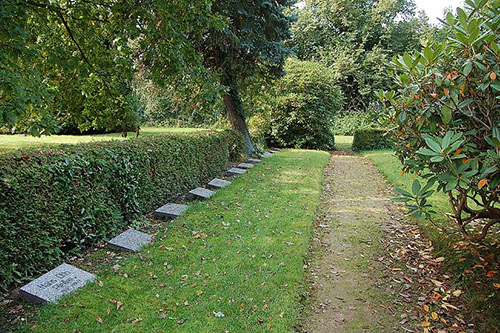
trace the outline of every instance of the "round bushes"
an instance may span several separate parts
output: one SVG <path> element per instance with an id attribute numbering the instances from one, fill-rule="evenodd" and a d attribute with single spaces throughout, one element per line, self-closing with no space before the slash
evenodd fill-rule
<path id="1" fill-rule="evenodd" d="M 326 150 L 334 149 L 334 136 L 332 130 L 333 118 L 343 106 L 343 96 L 339 87 L 335 85 L 335 76 L 333 71 L 321 64 L 309 61 L 302 61 L 295 59 L 289 59 L 285 65 L 286 75 L 276 82 L 276 86 L 270 107 L 270 130 L 269 137 L 271 145 L 287 147 L 319 149 Z"/>

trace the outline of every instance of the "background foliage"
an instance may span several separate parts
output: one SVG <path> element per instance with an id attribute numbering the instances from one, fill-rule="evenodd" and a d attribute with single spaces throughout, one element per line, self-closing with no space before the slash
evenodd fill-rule
<path id="1" fill-rule="evenodd" d="M 352 134 L 354 129 L 369 126 L 379 127 L 375 122 L 374 114 L 369 109 L 376 99 L 374 93 L 381 89 L 388 89 L 392 83 L 386 73 L 389 68 L 386 61 L 396 54 L 420 48 L 420 38 L 425 35 L 432 34 L 434 30 L 427 24 L 427 18 L 422 14 L 416 14 L 414 0 L 389 0 L 385 1 L 371 0 L 360 1 L 356 0 L 309 0 L 303 10 L 298 11 L 298 20 L 292 28 L 294 38 L 290 43 L 296 47 L 298 58 L 302 60 L 317 61 L 332 69 L 336 82 L 340 87 L 345 97 L 343 110 L 335 120 L 338 134 Z M 351 112 L 357 115 L 367 112 L 357 124 L 357 116 L 350 116 Z M 351 125 L 344 129 L 341 124 L 344 117 Z"/>
<path id="2" fill-rule="evenodd" d="M 193 134 L 152 136 L 124 141 L 116 141 L 20 151 L 0 156 L 0 235 L 0 288 L 6 288 L 14 281 L 18 282 L 51 268 L 66 256 L 76 253 L 81 248 L 103 240 L 121 230 L 136 217 L 150 211 L 209 180 L 224 170 L 228 161 L 241 159 L 244 149 L 244 142 L 240 134 L 230 131 L 218 132 L 204 132 Z"/>

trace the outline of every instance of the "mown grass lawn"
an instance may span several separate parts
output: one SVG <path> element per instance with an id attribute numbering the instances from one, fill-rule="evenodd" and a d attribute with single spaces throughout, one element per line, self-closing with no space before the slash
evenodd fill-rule
<path id="1" fill-rule="evenodd" d="M 335 135 L 335 146 L 336 150 L 350 150 L 352 146 L 353 138 L 353 136 L 345 136 Z"/>
<path id="2" fill-rule="evenodd" d="M 157 234 L 153 244 L 144 248 L 141 254 L 129 256 L 119 263 L 121 267 L 116 273 L 109 266 L 98 269 L 99 280 L 57 304 L 43 306 L 37 318 L 21 329 L 39 332 L 248 332 L 262 331 L 285 332 L 293 330 L 301 311 L 299 299 L 303 288 L 304 271 L 303 266 L 314 221 L 318 210 L 323 179 L 323 172 L 330 155 L 325 152 L 298 150 L 284 150 L 256 166 L 246 174 L 235 179 L 230 186 L 219 191 L 211 201 L 194 203 L 184 216 L 171 222 L 165 231 Z"/>
<path id="3" fill-rule="evenodd" d="M 36 137 L 24 135 L 0 135 L 0 154 L 22 148 L 46 146 L 64 144 L 74 144 L 97 141 L 104 141 L 116 139 L 119 140 L 124 140 L 121 133 L 108 133 L 110 134 L 86 135 L 55 135 Z M 140 136 L 159 135 L 167 133 L 190 133 L 203 130 L 205 129 L 191 128 L 178 128 L 156 127 L 145 127 L 141 129 Z M 127 138 L 137 137 L 135 132 L 129 132 Z"/>
<path id="4" fill-rule="evenodd" d="M 441 233 L 429 220 L 423 219 L 418 221 L 420 229 L 431 241 L 439 256 L 445 256 L 444 267 L 447 271 L 452 273 L 452 281 L 455 287 L 464 291 L 463 299 L 468 308 L 470 317 L 479 323 L 479 331 L 488 331 L 495 332 L 500 331 L 500 289 L 494 285 L 500 285 L 500 274 L 488 276 L 488 272 L 498 272 L 498 266 L 500 254 L 500 246 L 498 240 L 498 234 L 492 234 L 482 245 L 473 245 L 463 241 L 463 237 L 445 214 L 452 212 L 447 196 L 443 193 L 435 193 L 428 200 L 437 213 L 433 217 L 435 224 L 454 232 L 450 234 Z M 390 150 L 363 151 L 362 155 L 372 160 L 388 181 L 405 190 L 411 191 L 411 186 L 416 176 L 408 174 L 401 175 L 401 164 Z M 489 258 L 489 267 L 484 258 Z M 495 258 L 491 264 L 491 256 Z"/>

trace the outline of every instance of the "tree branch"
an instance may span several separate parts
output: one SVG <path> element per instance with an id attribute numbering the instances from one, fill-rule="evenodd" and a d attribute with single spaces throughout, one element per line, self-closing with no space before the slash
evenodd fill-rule
<path id="1" fill-rule="evenodd" d="M 69 36 L 76 46 L 79 51 L 81 55 L 83 60 L 89 65 L 89 67 L 93 69 L 93 66 L 88 59 L 82 49 L 78 42 L 75 38 L 66 20 L 65 19 L 63 14 L 62 11 L 58 11 L 58 15 L 60 18 Z"/>

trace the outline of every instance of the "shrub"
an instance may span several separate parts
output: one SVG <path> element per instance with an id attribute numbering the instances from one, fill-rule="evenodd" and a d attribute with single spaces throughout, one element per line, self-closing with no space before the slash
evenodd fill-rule
<path id="1" fill-rule="evenodd" d="M 371 104 L 366 110 L 360 111 L 347 111 L 334 117 L 332 129 L 335 135 L 343 135 L 350 136 L 354 135 L 355 131 L 359 129 L 374 128 L 380 128 L 380 124 L 377 122 L 380 112 L 378 104 Z"/>
<path id="2" fill-rule="evenodd" d="M 389 148 L 393 148 L 393 143 L 391 139 L 386 135 L 387 130 L 378 128 L 366 128 L 364 129 L 359 129 L 354 132 L 354 136 L 353 141 L 352 148 L 354 151 L 358 151 Z"/>
<path id="3" fill-rule="evenodd" d="M 228 161 L 241 155 L 244 150 L 244 144 L 240 135 L 230 131 L 218 132 L 206 132 L 193 134 L 153 136 L 122 141 L 115 141 L 21 151 L 2 155 L 0 161 L 0 289 L 4 289 L 14 282 L 20 282 L 56 265 L 65 257 L 87 246 L 106 239 L 124 227 L 135 218 L 154 209 L 193 188 L 200 185 L 224 170 Z"/>
<path id="4" fill-rule="evenodd" d="M 397 139 L 396 153 L 402 162 L 404 172 L 417 172 L 428 181 L 423 187 L 417 179 L 411 192 L 399 191 L 403 196 L 398 201 L 407 202 L 410 214 L 417 218 L 424 216 L 429 217 L 434 213 L 425 199 L 433 193 L 432 186 L 437 183 L 437 190 L 447 194 L 453 211 L 452 219 L 467 239 L 474 241 L 483 241 L 491 227 L 500 222 L 500 131 L 499 127 L 500 71 L 500 35 L 498 31 L 500 14 L 499 1 L 467 0 L 468 9 L 458 8 L 456 16 L 449 13 L 446 19 L 450 35 L 444 42 L 428 41 L 421 52 L 407 54 L 393 60 L 397 90 L 379 94 L 387 106 L 387 120 L 392 128 L 392 136 Z"/>
<path id="5" fill-rule="evenodd" d="M 334 116 L 342 108 L 343 98 L 339 87 L 335 85 L 335 77 L 333 71 L 321 64 L 314 62 L 289 59 L 285 65 L 286 75 L 276 82 L 275 95 L 271 100 L 270 111 L 270 143 L 275 145 L 289 147 L 321 149 L 328 150 L 334 148 L 334 136 L 331 129 Z"/>

